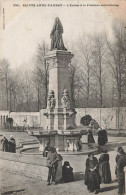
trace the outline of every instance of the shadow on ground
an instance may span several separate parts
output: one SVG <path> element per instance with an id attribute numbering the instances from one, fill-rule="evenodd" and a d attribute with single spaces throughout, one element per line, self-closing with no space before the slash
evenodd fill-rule
<path id="1" fill-rule="evenodd" d="M 109 143 L 103 147 L 109 151 L 113 151 L 118 147 L 122 146 L 122 147 L 126 146 L 126 142 L 122 142 L 124 143 Z"/>
<path id="2" fill-rule="evenodd" d="M 84 172 L 75 172 L 74 175 L 74 180 L 77 181 L 84 180 Z"/>
<path id="3" fill-rule="evenodd" d="M 21 192 L 25 192 L 25 189 L 20 189 L 22 190 L 14 190 L 3 192 L 2 191 L 1 195 L 7 195 L 15 193 L 14 194 L 16 193 L 17 194 Z"/>
<path id="4" fill-rule="evenodd" d="M 105 192 L 113 190 L 118 188 L 118 185 L 114 185 L 116 186 L 111 186 L 102 188 L 100 191 L 101 192 Z"/>

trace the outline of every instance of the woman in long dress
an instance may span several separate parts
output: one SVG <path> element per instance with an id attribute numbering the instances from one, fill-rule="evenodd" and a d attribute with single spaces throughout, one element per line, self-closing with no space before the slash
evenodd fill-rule
<path id="1" fill-rule="evenodd" d="M 95 143 L 95 141 L 91 130 L 88 130 L 88 143 Z"/>
<path id="2" fill-rule="evenodd" d="M 101 179 L 100 178 L 99 170 L 98 161 L 96 157 L 94 157 L 93 153 L 89 153 L 88 157 L 86 161 L 85 179 L 85 183 L 87 186 L 88 191 L 91 192 L 95 192 L 93 193 L 97 194 L 100 188 Z"/>
<path id="3" fill-rule="evenodd" d="M 98 133 L 98 144 L 101 146 L 105 145 L 108 141 L 107 134 L 106 130 L 104 130 L 100 129 Z"/>
<path id="4" fill-rule="evenodd" d="M 103 150 L 103 152 L 100 157 L 99 160 L 99 172 L 101 177 L 102 183 L 110 183 L 111 181 L 111 174 L 109 160 L 109 154 L 107 154 L 107 150 Z"/>

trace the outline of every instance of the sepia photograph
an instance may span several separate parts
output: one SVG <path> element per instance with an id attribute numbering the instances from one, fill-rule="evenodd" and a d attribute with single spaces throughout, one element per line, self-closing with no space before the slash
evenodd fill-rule
<path id="1" fill-rule="evenodd" d="M 126 0 L 10 0 L 0 0 L 0 195 L 87 195 L 91 194 L 108 195 L 126 195 Z"/>

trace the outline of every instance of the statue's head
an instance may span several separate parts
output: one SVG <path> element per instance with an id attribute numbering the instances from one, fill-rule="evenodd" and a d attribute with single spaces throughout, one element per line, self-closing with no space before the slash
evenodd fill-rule
<path id="1" fill-rule="evenodd" d="M 63 93 L 68 93 L 68 90 L 66 89 L 64 89 Z"/>
<path id="2" fill-rule="evenodd" d="M 60 20 L 57 16 L 55 19 L 56 24 L 57 22 L 58 24 Z"/>
<path id="3" fill-rule="evenodd" d="M 51 90 L 50 89 L 48 97 L 54 97 L 54 92 L 55 91 Z"/>
<path id="4" fill-rule="evenodd" d="M 63 94 L 63 96 L 68 97 L 69 96 L 68 91 L 67 89 L 64 89 Z"/>

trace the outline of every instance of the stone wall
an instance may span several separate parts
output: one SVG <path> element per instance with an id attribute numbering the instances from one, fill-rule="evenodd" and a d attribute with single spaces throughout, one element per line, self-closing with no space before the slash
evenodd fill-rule
<path id="1" fill-rule="evenodd" d="M 0 111 L 0 126 L 3 127 L 4 125 L 4 124 L 9 116 L 10 112 L 9 114 L 9 111 Z"/>
<path id="2" fill-rule="evenodd" d="M 109 129 L 115 129 L 115 131 L 118 127 L 118 117 L 119 119 L 119 126 L 121 130 L 126 130 L 126 107 L 121 107 L 119 111 L 118 108 L 76 108 L 77 113 L 76 118 L 76 123 L 78 127 L 80 125 L 80 121 L 81 117 L 88 114 L 92 116 L 92 118 L 96 120 L 102 128 Z"/>
<path id="3" fill-rule="evenodd" d="M 0 152 L 0 168 L 7 170 L 23 175 L 30 177 L 33 177 L 41 179 L 47 181 L 48 173 L 48 169 L 46 166 L 46 158 L 41 155 L 23 155 L 18 153 Z M 58 165 L 56 177 L 56 182 L 61 181 L 62 177 L 62 161 L 58 161 Z"/>
<path id="4" fill-rule="evenodd" d="M 10 115 L 11 118 L 13 118 L 13 126 L 23 126 L 28 127 L 26 126 L 33 127 L 40 127 L 40 113 L 38 112 L 11 112 Z"/>
<path id="5" fill-rule="evenodd" d="M 33 177 L 35 177 L 43 180 L 47 180 L 48 168 L 46 166 L 46 158 L 42 157 L 35 156 L 37 155 L 32 156 L 19 154 L 3 152 L 0 152 L 0 167 L 6 170 L 12 171 L 16 173 L 16 172 L 26 176 Z M 36 160 L 37 157 L 37 162 Z"/>
<path id="6" fill-rule="evenodd" d="M 116 129 L 117 127 L 117 108 L 76 108 L 77 115 L 76 116 L 76 123 L 78 127 L 80 125 L 80 121 L 81 117 L 87 115 L 87 114 L 91 115 L 91 117 L 97 121 L 102 128 L 109 129 Z M 121 125 L 123 126 L 120 127 L 126 129 L 126 126 Z M 123 116 L 123 113 L 122 114 Z"/>
<path id="7" fill-rule="evenodd" d="M 120 129 L 126 129 L 126 107 L 122 107 L 120 111 Z"/>
<path id="8" fill-rule="evenodd" d="M 76 122 L 77 126 L 80 126 L 80 121 L 81 117 L 88 114 L 92 116 L 92 118 L 96 120 L 100 125 L 102 128 L 111 129 L 117 129 L 118 125 L 118 109 L 116 108 L 76 108 L 77 113 L 76 116 Z M 37 127 L 41 127 L 45 128 L 46 126 L 46 116 L 44 116 L 45 109 L 43 109 L 39 111 L 41 112 L 13 112 L 9 113 L 9 111 L 0 111 L 0 116 L 1 118 L 0 125 L 3 124 L 4 121 L 6 121 L 6 118 L 9 117 L 13 118 L 14 122 L 13 126 L 22 126 Z M 119 113 L 119 121 L 120 129 L 125 130 L 126 130 L 126 107 L 121 107 Z"/>

